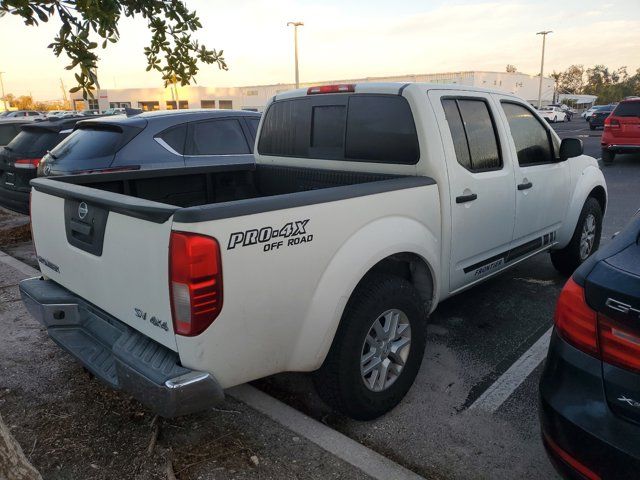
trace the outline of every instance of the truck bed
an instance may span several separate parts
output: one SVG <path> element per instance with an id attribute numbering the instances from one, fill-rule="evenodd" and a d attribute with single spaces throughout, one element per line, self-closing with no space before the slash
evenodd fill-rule
<path id="1" fill-rule="evenodd" d="M 173 214 L 175 221 L 186 223 L 218 219 L 330 201 L 434 183 L 432 179 L 424 177 L 410 177 L 376 173 L 288 167 L 265 165 L 241 165 L 237 166 L 213 166 L 158 170 L 144 170 L 45 178 L 32 181 L 32 185 L 36 190 L 62 197 L 84 200 L 117 212 L 162 224 Z"/>

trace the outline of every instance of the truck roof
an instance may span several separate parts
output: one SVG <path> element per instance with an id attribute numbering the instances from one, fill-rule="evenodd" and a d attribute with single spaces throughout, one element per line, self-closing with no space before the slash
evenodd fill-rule
<path id="1" fill-rule="evenodd" d="M 419 82 L 365 82 L 367 83 L 344 84 L 338 84 L 346 86 L 353 87 L 353 90 L 348 90 L 357 93 L 397 94 L 399 94 L 406 88 L 416 86 L 430 90 L 472 91 L 486 93 L 496 93 L 502 95 L 511 96 L 515 98 L 519 98 L 517 95 L 494 89 L 455 84 L 446 84 Z M 279 100 L 307 96 L 310 89 L 315 87 L 309 87 L 292 90 L 275 95 L 273 100 Z M 328 87 L 331 85 L 320 85 L 324 87 Z"/>

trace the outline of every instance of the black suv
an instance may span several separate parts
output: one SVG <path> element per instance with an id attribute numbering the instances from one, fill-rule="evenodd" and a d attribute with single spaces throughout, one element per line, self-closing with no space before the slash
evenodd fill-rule
<path id="1" fill-rule="evenodd" d="M 617 105 L 607 105 L 595 111 L 594 111 L 588 119 L 588 122 L 591 130 L 594 130 L 598 127 L 603 127 L 605 120 L 611 113 Z"/>
<path id="2" fill-rule="evenodd" d="M 0 149 L 0 206 L 22 213 L 29 214 L 29 181 L 36 176 L 37 168 L 43 156 L 71 133 L 77 122 L 87 118 L 80 116 L 62 119 L 54 119 L 46 121 L 21 123 L 19 132 L 4 148 Z"/>
<path id="3" fill-rule="evenodd" d="M 606 246 L 598 251 L 577 269 L 560 294 L 554 320 L 555 326 L 540 386 L 540 414 L 543 439 L 549 456 L 560 473 L 567 479 L 612 480 L 640 479 L 640 352 L 640 215 L 637 214 L 628 227 Z"/>
<path id="4" fill-rule="evenodd" d="M 38 176 L 104 172 L 119 170 L 159 169 L 201 165 L 228 165 L 254 163 L 253 148 L 260 114 L 255 112 L 226 110 L 204 110 L 161 111 L 148 112 L 131 116 L 120 115 L 110 116 L 79 122 L 74 132 L 43 158 L 38 168 Z"/>

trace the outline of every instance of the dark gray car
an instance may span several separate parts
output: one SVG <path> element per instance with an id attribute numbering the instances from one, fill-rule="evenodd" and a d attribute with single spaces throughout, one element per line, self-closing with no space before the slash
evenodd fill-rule
<path id="1" fill-rule="evenodd" d="M 159 169 L 203 165 L 230 165 L 254 163 L 253 146 L 260 114 L 254 112 L 225 110 L 185 110 L 148 112 L 133 116 L 118 115 L 78 122 L 75 131 L 44 157 L 38 168 L 38 176 L 62 175 L 120 170 Z"/>

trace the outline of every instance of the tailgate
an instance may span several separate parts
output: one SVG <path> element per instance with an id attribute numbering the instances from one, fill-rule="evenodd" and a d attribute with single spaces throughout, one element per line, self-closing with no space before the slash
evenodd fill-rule
<path id="1" fill-rule="evenodd" d="M 176 349 L 171 314 L 168 286 L 168 250 L 171 228 L 171 217 L 176 207 L 50 179 L 38 179 L 33 181 L 31 208 L 33 237 L 40 268 L 43 274 L 77 295 L 168 348 Z"/>

